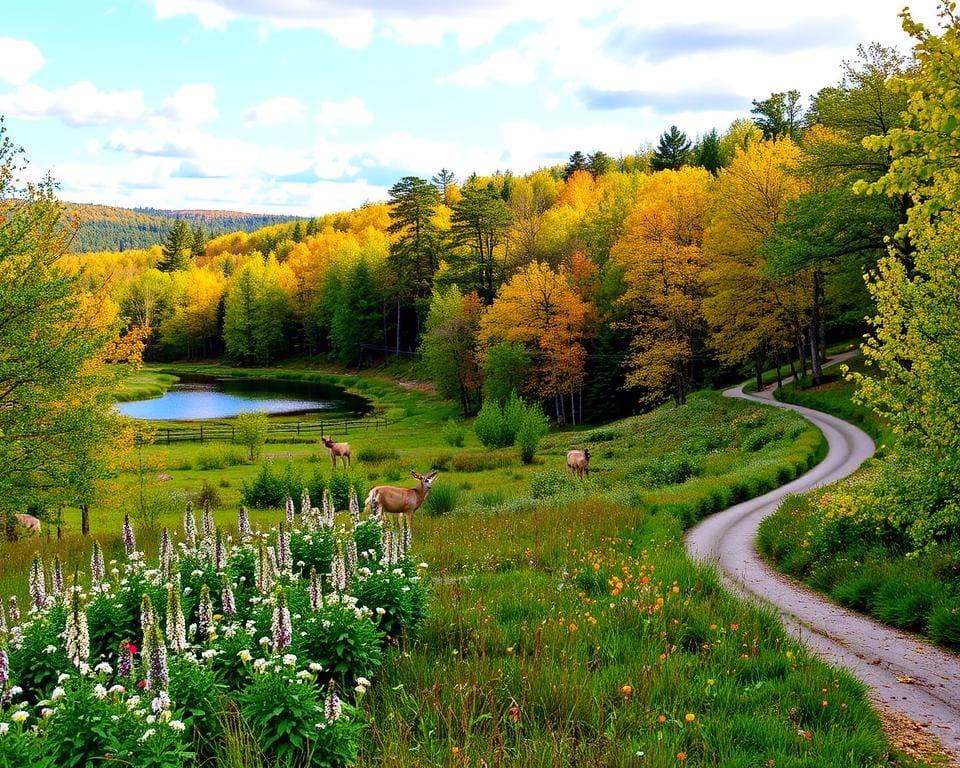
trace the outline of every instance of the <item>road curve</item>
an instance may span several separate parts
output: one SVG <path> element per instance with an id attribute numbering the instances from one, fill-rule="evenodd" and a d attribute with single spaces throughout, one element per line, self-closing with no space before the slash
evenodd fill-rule
<path id="1" fill-rule="evenodd" d="M 941 741 L 953 758 L 960 765 L 960 657 L 915 637 L 882 625 L 862 615 L 847 610 L 800 586 L 771 569 L 755 551 L 755 538 L 760 521 L 774 512 L 785 495 L 802 492 L 840 480 L 855 471 L 874 451 L 873 441 L 859 428 L 827 414 L 775 400 L 769 391 L 749 395 L 739 387 L 728 390 L 723 394 L 796 411 L 820 428 L 830 445 L 825 459 L 804 475 L 774 491 L 704 519 L 686 534 L 686 550 L 693 559 L 716 565 L 733 591 L 769 604 L 779 613 L 787 630 L 828 662 L 848 669 L 869 687 L 871 698 L 882 708 L 923 725 Z M 841 362 L 855 353 L 837 356 L 830 364 Z"/>

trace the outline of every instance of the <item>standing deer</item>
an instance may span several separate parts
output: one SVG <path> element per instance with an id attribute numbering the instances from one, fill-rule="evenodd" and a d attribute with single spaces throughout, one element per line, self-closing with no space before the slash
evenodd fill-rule
<path id="1" fill-rule="evenodd" d="M 571 473 L 582 479 L 585 475 L 589 477 L 589 470 L 590 452 L 588 447 L 582 450 L 572 450 L 567 453 L 567 466 Z"/>
<path id="2" fill-rule="evenodd" d="M 401 515 L 405 519 L 408 530 L 412 530 L 412 515 L 423 503 L 429 493 L 433 481 L 439 471 L 435 471 L 425 476 L 412 470 L 411 475 L 418 480 L 418 486 L 414 488 L 407 488 L 387 485 L 377 486 L 371 489 L 365 501 L 364 506 L 373 510 L 377 510 L 388 515 L 398 524 L 401 520 Z"/>
<path id="3" fill-rule="evenodd" d="M 338 443 L 328 438 L 321 438 L 322 442 L 330 451 L 332 461 L 333 469 L 337 469 L 337 458 L 340 457 L 344 468 L 350 467 L 351 455 L 349 443 Z"/>

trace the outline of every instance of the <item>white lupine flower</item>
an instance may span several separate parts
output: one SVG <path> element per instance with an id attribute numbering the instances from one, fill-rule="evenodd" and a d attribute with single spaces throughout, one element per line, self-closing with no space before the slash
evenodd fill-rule
<path id="1" fill-rule="evenodd" d="M 293 654 L 285 654 L 282 658 L 282 663 L 286 666 L 295 666 L 297 661 L 297 656 Z"/>
<path id="2" fill-rule="evenodd" d="M 9 723 L 3 721 L 0 725 L 0 736 L 8 734 L 9 729 Z"/>
<path id="3" fill-rule="evenodd" d="M 240 650 L 237 655 L 243 663 L 247 663 L 251 661 L 252 656 L 249 650 Z"/>
<path id="4" fill-rule="evenodd" d="M 168 724 L 171 729 L 178 732 L 183 732 L 186 726 L 182 721 L 178 720 L 171 720 Z"/>
<path id="5" fill-rule="evenodd" d="M 113 673 L 113 668 L 109 663 L 105 662 L 99 662 L 94 668 L 94 672 L 109 675 Z"/>
<path id="6" fill-rule="evenodd" d="M 107 689 L 103 685 L 98 683 L 94 688 L 93 692 L 94 696 L 98 699 L 104 699 L 107 697 L 108 693 Z"/>
<path id="7" fill-rule="evenodd" d="M 50 644 L 52 645 L 47 645 L 44 650 L 46 654 L 50 654 L 54 653 L 58 650 L 57 646 Z"/>
<path id="8" fill-rule="evenodd" d="M 308 665 L 310 670 L 315 673 L 319 673 L 323 668 L 321 664 L 316 662 L 312 662 Z"/>
<path id="9" fill-rule="evenodd" d="M 266 659 L 262 658 L 257 658 L 253 663 L 253 669 L 255 673 L 261 673 L 265 671 L 267 664 Z"/>
<path id="10" fill-rule="evenodd" d="M 13 722 L 18 723 L 22 723 L 26 721 L 29 717 L 29 713 L 24 710 L 18 710 L 11 714 L 10 718 Z"/>
<path id="11" fill-rule="evenodd" d="M 66 693 L 63 687 L 57 686 L 51 694 L 51 700 L 55 701 L 59 700 L 65 697 Z"/>
<path id="12" fill-rule="evenodd" d="M 151 738 L 156 733 L 156 729 L 152 728 L 148 728 L 139 739 L 140 742 L 144 742 Z"/>

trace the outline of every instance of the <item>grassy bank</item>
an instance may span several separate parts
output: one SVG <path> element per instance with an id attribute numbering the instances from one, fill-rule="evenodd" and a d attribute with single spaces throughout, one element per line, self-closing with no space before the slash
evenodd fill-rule
<path id="1" fill-rule="evenodd" d="M 868 614 L 886 624 L 925 635 L 930 639 L 952 649 L 960 649 L 960 541 L 944 541 L 917 552 L 904 532 L 864 508 L 851 493 L 880 482 L 881 465 L 873 459 L 851 478 L 802 497 L 787 498 L 779 510 L 760 525 L 757 548 L 774 566 L 843 605 Z M 851 401 L 855 385 L 844 380 L 839 372 L 832 372 L 828 381 L 819 387 L 804 387 L 803 382 L 785 387 L 777 398 L 827 412 L 861 427 L 876 441 L 880 457 L 895 445 L 895 437 L 886 423 L 870 410 Z M 849 363 L 850 370 L 865 371 L 862 358 L 856 358 Z M 850 496 L 851 504 L 842 500 Z"/>

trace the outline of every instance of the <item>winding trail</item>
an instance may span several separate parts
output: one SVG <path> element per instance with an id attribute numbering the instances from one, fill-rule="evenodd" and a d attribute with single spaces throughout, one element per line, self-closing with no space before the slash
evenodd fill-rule
<path id="1" fill-rule="evenodd" d="M 882 625 L 869 618 L 846 609 L 802 587 L 770 568 L 755 551 L 755 538 L 760 521 L 775 511 L 785 496 L 835 482 L 853 473 L 874 451 L 873 440 L 860 429 L 840 419 L 814 410 L 776 401 L 770 391 L 748 394 L 740 386 L 726 391 L 724 396 L 741 398 L 796 411 L 820 428 L 828 442 L 828 452 L 823 461 L 799 478 L 771 492 L 704 519 L 686 534 L 686 549 L 692 558 L 718 566 L 728 586 L 742 595 L 765 602 L 778 612 L 787 630 L 832 665 L 844 666 L 868 686 L 872 700 L 882 709 L 906 717 L 924 727 L 940 740 L 955 762 L 960 763 L 960 658 L 916 637 Z M 847 353 L 831 359 L 831 365 L 844 361 L 856 353 Z"/>

